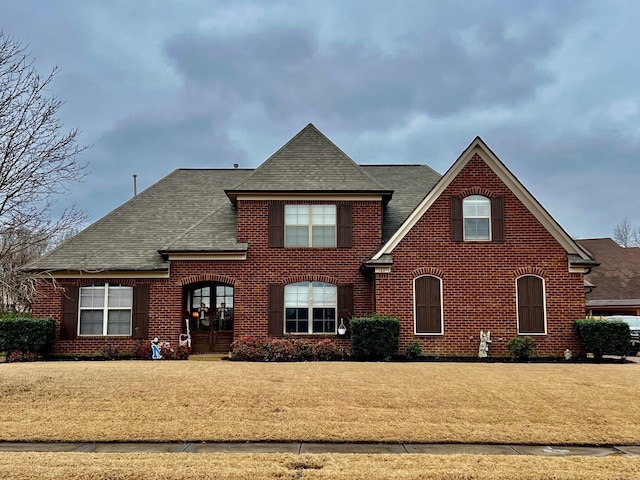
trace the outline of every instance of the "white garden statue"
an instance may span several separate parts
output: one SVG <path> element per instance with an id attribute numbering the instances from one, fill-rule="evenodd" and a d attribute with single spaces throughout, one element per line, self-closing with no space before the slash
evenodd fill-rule
<path id="1" fill-rule="evenodd" d="M 490 334 L 490 330 L 485 333 L 482 331 L 480 333 L 480 343 L 479 347 L 478 358 L 485 358 L 488 356 L 489 344 L 491 343 Z"/>

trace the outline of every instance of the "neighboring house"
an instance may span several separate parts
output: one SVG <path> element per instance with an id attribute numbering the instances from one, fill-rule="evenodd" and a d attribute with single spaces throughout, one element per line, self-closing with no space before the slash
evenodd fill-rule
<path id="1" fill-rule="evenodd" d="M 348 344 L 336 334 L 341 321 L 375 312 L 401 318 L 401 352 L 411 342 L 419 342 L 426 356 L 477 356 L 480 330 L 492 331 L 490 355 L 505 356 L 507 341 L 519 335 L 534 335 L 539 355 L 560 357 L 566 348 L 581 352 L 572 321 L 585 315 L 583 276 L 597 262 L 563 230 L 484 143 L 477 137 L 442 177 L 425 165 L 358 165 L 310 123 L 256 170 L 232 169 L 177 170 L 39 260 L 32 268 L 42 274 L 33 314 L 55 318 L 57 326 L 55 354 L 95 354 L 108 344 L 125 352 L 139 340 L 156 337 L 175 344 L 189 321 L 195 352 L 227 351 L 232 340 L 247 335 L 314 339 L 329 338 Z"/>
<path id="2" fill-rule="evenodd" d="M 610 238 L 599 238 L 578 240 L 579 244 L 591 253 L 591 255 L 601 264 L 585 276 L 585 280 L 590 284 L 586 295 L 586 315 L 600 316 L 617 315 L 640 315 L 640 247 L 622 247 Z"/>

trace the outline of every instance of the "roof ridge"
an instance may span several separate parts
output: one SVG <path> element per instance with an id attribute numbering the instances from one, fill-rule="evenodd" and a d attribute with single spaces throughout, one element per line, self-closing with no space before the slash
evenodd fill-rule
<path id="1" fill-rule="evenodd" d="M 244 185 L 250 184 L 253 179 L 258 176 L 267 167 L 271 160 L 276 157 L 292 145 L 296 141 L 300 139 L 303 135 L 311 131 L 321 137 L 327 144 L 330 147 L 348 162 L 365 178 L 374 185 L 380 188 L 380 190 L 386 190 L 386 187 L 379 182 L 366 171 L 322 132 L 312 123 L 309 123 L 265 160 L 242 182 L 232 187 L 233 190 L 241 190 Z"/>

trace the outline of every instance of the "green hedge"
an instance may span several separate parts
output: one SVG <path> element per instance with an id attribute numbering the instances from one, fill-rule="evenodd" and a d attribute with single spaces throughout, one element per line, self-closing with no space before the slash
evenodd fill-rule
<path id="1" fill-rule="evenodd" d="M 614 355 L 625 356 L 629 354 L 631 346 L 631 339 L 629 327 L 627 323 L 620 321 L 615 321 L 591 319 L 581 319 L 574 322 L 574 325 L 586 351 L 593 354 L 596 360 L 601 360 L 604 355 Z"/>
<path id="2" fill-rule="evenodd" d="M 350 320 L 352 343 L 352 355 L 355 359 L 374 360 L 385 360 L 397 354 L 399 346 L 400 327 L 400 323 L 399 319 L 385 316 L 373 315 L 374 316 L 353 318 Z"/>
<path id="3" fill-rule="evenodd" d="M 24 352 L 45 353 L 49 347 L 53 344 L 55 331 L 55 322 L 51 319 L 41 319 L 21 317 L 13 318 L 0 318 L 0 352 L 11 352 L 17 350 Z"/>

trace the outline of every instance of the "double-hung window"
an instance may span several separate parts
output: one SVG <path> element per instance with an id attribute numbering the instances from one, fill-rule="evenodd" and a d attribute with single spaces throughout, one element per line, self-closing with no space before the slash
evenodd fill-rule
<path id="1" fill-rule="evenodd" d="M 104 336 L 131 336 L 132 329 L 133 287 L 106 283 L 107 284 L 94 285 L 80 288 L 79 299 L 79 335 Z"/>
<path id="2" fill-rule="evenodd" d="M 285 247 L 336 247 L 336 205 L 285 205 Z"/>
<path id="3" fill-rule="evenodd" d="M 491 240 L 490 234 L 491 214 L 491 204 L 489 199 L 483 196 L 477 195 L 471 195 L 463 199 L 464 229 L 464 239 L 467 241 L 487 241 Z"/>
<path id="4" fill-rule="evenodd" d="M 299 282 L 284 286 L 285 333 L 307 334 L 320 333 L 336 333 L 337 289 L 336 285 L 320 282 Z"/>

